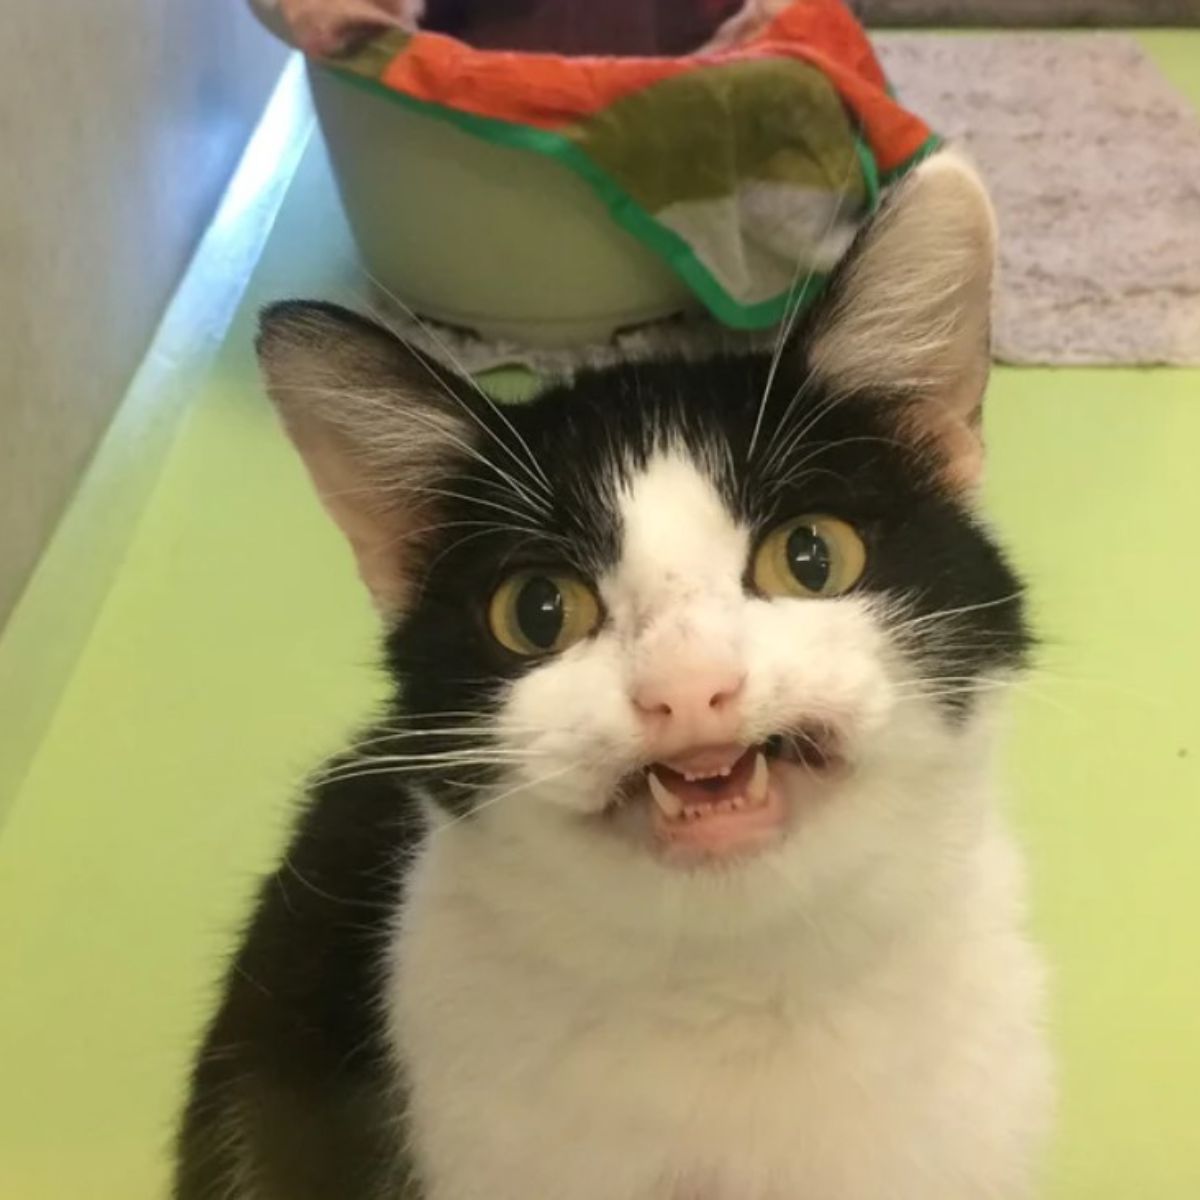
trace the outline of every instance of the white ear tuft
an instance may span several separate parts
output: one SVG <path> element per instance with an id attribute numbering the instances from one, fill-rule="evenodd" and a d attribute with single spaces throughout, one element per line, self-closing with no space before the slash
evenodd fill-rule
<path id="1" fill-rule="evenodd" d="M 837 391 L 872 391 L 906 401 L 906 417 L 920 436 L 940 442 L 953 481 L 973 485 L 981 472 L 980 410 L 989 370 L 990 297 L 996 250 L 996 226 L 992 208 L 978 175 L 958 154 L 944 150 L 925 161 L 900 185 L 862 235 L 831 282 L 827 300 L 815 316 L 809 347 L 809 367 Z"/>
<path id="2" fill-rule="evenodd" d="M 429 489 L 471 445 L 473 428 L 466 400 L 457 397 L 445 372 L 378 325 L 335 305 L 287 302 L 270 306 L 262 314 L 257 349 L 268 393 L 304 462 L 322 502 L 351 544 L 362 576 L 381 612 L 392 617 L 402 610 L 412 585 L 412 551 L 429 520 Z"/>

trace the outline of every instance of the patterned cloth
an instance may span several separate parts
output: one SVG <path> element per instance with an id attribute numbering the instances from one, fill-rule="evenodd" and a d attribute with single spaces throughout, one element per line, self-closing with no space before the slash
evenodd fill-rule
<path id="1" fill-rule="evenodd" d="M 290 32 L 292 39 L 305 53 L 317 57 L 333 56 L 343 53 L 349 46 L 367 36 L 392 28 L 415 29 L 422 14 L 423 5 L 413 0 L 265 0 L 264 7 L 276 11 Z"/>
<path id="2" fill-rule="evenodd" d="M 745 41 L 721 51 L 676 57 L 584 57 L 480 50 L 441 34 L 390 28 L 358 48 L 325 62 L 329 68 L 395 102 L 450 123 L 486 140 L 551 157 L 582 177 L 605 202 L 614 220 L 666 259 L 717 319 L 737 329 L 764 328 L 780 320 L 790 300 L 813 294 L 877 201 L 880 188 L 936 144 L 928 127 L 893 98 L 869 41 L 843 0 L 795 0 L 769 20 L 752 25 Z M 328 4 L 389 8 L 392 21 L 401 20 L 405 0 L 324 0 Z M 283 0 L 285 4 L 316 5 L 322 0 Z"/>
<path id="3" fill-rule="evenodd" d="M 701 49 L 735 15 L 754 22 L 758 6 L 783 8 L 789 0 L 654 0 L 488 0 L 254 0 L 273 11 L 289 31 L 293 41 L 310 54 L 322 56 L 338 54 L 367 35 L 395 27 L 445 33 L 478 48 L 551 52 L 564 55 L 678 55 Z"/>

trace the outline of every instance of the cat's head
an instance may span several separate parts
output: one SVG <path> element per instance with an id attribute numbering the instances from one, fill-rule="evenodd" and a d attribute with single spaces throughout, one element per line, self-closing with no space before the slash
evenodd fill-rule
<path id="1" fill-rule="evenodd" d="M 638 871 L 717 868 L 726 877 L 767 859 L 813 875 L 847 873 L 971 817 L 953 809 L 979 767 L 988 697 L 1021 665 L 1028 645 L 1019 585 L 973 510 L 981 470 L 980 407 L 986 379 L 994 226 L 986 195 L 968 167 L 945 153 L 926 162 L 897 190 L 776 356 L 635 364 L 584 375 L 528 404 L 498 408 L 461 378 L 416 354 L 378 326 L 328 305 L 287 303 L 266 312 L 259 349 L 271 393 L 327 507 L 351 541 L 362 575 L 388 620 L 387 661 L 398 684 L 393 736 L 368 747 L 370 770 L 393 769 L 464 826 L 565 864 L 639 862 Z"/>

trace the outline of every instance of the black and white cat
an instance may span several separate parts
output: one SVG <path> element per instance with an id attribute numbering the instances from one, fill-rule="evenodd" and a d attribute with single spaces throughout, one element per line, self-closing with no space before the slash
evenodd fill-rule
<path id="1" fill-rule="evenodd" d="M 995 226 L 981 184 L 955 156 L 939 154 L 900 186 L 778 356 L 645 364 L 593 373 L 504 412 L 375 325 L 329 305 L 284 303 L 265 313 L 259 349 L 271 396 L 387 620 L 386 661 L 396 692 L 386 719 L 316 783 L 285 860 L 265 886 L 198 1064 L 180 1143 L 178 1200 L 1012 1200 L 1027 1196 L 1053 1090 L 1041 1022 L 1042 971 L 1023 931 L 1022 870 L 993 798 L 993 751 L 1006 691 L 1028 656 L 1020 586 L 975 511 Z"/>

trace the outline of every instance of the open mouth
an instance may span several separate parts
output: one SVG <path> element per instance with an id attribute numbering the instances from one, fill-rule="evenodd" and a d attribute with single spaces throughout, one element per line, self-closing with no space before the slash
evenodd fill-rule
<path id="1" fill-rule="evenodd" d="M 830 774 L 841 761 L 832 731 L 815 725 L 753 745 L 707 747 L 668 761 L 650 763 L 644 770 L 645 789 L 651 804 L 652 825 L 657 840 L 665 846 L 713 858 L 760 848 L 780 838 L 788 822 L 788 798 L 808 783 L 814 784 Z"/>

